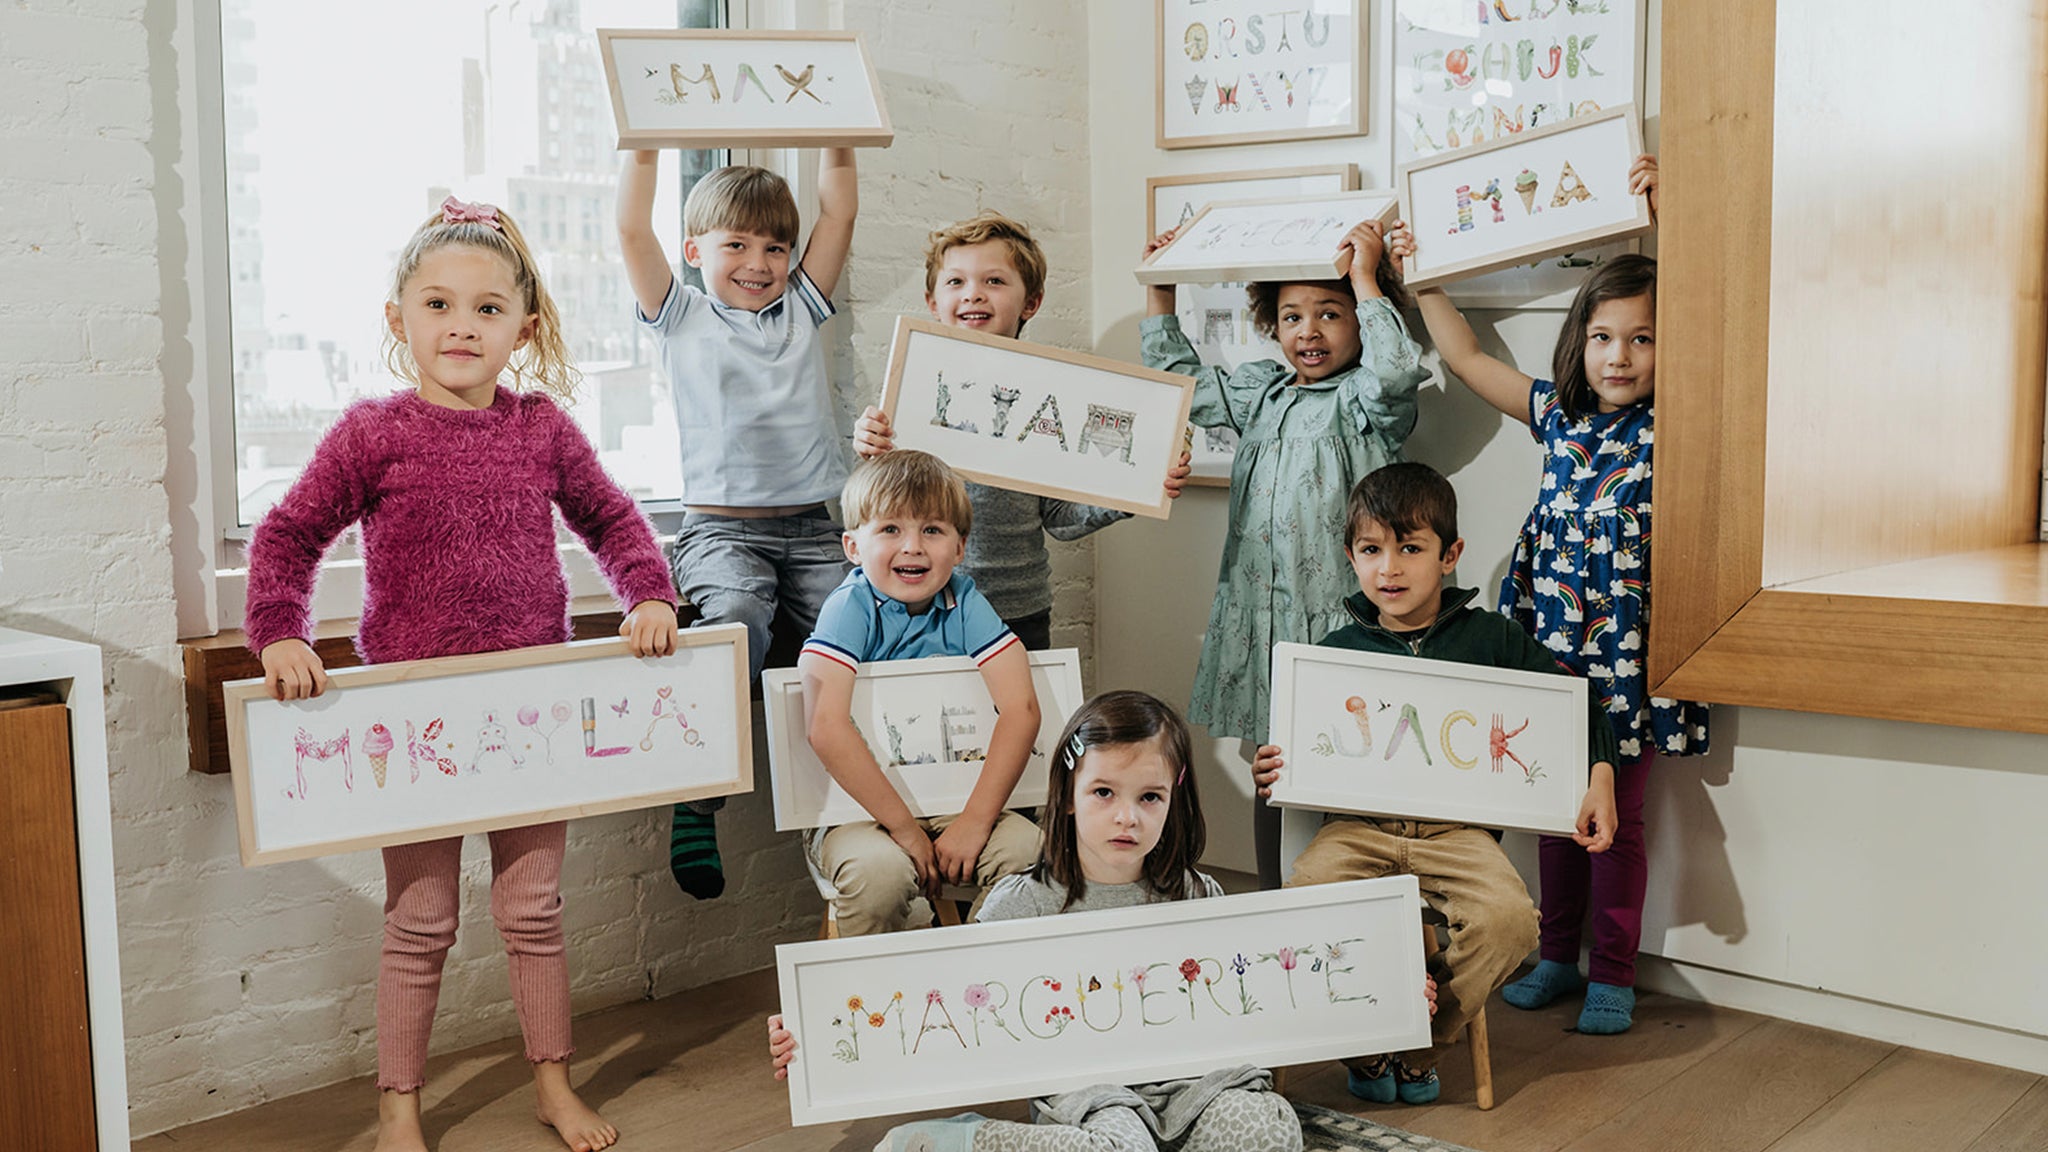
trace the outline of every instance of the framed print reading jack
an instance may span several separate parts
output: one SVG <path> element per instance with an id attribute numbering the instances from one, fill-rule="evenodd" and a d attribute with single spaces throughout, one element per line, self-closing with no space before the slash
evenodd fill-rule
<path id="1" fill-rule="evenodd" d="M 948 462 L 961 475 L 984 484 L 1165 519 L 1171 507 L 1163 482 L 1181 456 L 1194 385 L 1192 378 L 1023 341 L 950 327 L 905 316 L 898 319 L 880 405 L 894 423 L 897 447 L 925 450 Z"/>
<path id="2" fill-rule="evenodd" d="M 745 628 L 736 624 L 682 630 L 670 656 L 635 658 L 623 639 L 606 639 L 334 670 L 318 698 L 284 702 L 270 699 L 263 679 L 224 684 L 230 759 L 243 864 L 258 865 L 751 791 L 753 778 Z"/>
<path id="3" fill-rule="evenodd" d="M 1282 5 L 1264 0 L 1155 0 L 1155 144 L 1163 149 L 1361 135 L 1366 131 L 1366 0 L 1308 0 Z"/>
<path id="4" fill-rule="evenodd" d="M 798 1045 L 788 1078 L 792 1122 L 801 1125 L 1045 1095 L 1101 1084 L 1138 1084 L 1199 1075 L 1236 1064 L 1293 1064 L 1426 1046 L 1430 1040 L 1415 877 L 1403 876 L 902 933 L 781 945 L 776 950 L 781 1012 Z"/>
<path id="5" fill-rule="evenodd" d="M 598 36 L 622 149 L 679 148 L 889 146 L 894 136 L 880 84 L 859 32 L 668 29 L 629 30 L 600 29 Z"/>

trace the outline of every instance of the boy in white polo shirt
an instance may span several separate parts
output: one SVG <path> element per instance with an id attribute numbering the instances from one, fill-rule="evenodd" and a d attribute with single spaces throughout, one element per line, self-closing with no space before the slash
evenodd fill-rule
<path id="1" fill-rule="evenodd" d="M 800 219 L 787 183 L 770 171 L 752 166 L 723 167 L 696 183 L 685 203 L 683 258 L 704 275 L 705 291 L 685 284 L 673 274 L 652 223 L 658 152 L 632 152 L 622 175 L 617 208 L 621 249 L 642 321 L 655 331 L 672 387 L 681 447 L 686 515 L 669 557 L 678 591 L 701 612 L 700 625 L 739 621 L 748 628 L 750 674 L 759 677 L 778 608 L 804 633 L 814 625 L 820 605 L 846 572 L 839 534 L 824 505 L 846 479 L 845 436 L 839 431 L 818 328 L 835 313 L 829 299 L 845 266 L 858 204 L 852 150 L 825 149 L 819 171 L 819 213 L 799 266 L 791 268 Z M 681 888 L 700 899 L 715 897 L 724 887 L 711 815 L 723 800 L 675 807 L 670 866 Z"/>
<path id="2" fill-rule="evenodd" d="M 986 887 L 1037 862 L 1039 836 L 1031 820 L 1006 810 L 1041 723 L 1026 650 L 958 565 L 974 515 L 964 483 L 945 463 L 926 453 L 899 449 L 860 465 L 842 495 L 845 556 L 859 565 L 829 597 L 798 662 L 803 681 L 809 742 L 835 781 L 875 819 L 824 830 L 806 844 L 814 863 L 835 888 L 834 916 L 842 937 L 902 930 L 919 891 L 935 897 L 941 882 Z M 999 714 L 965 810 L 953 817 L 917 819 L 882 771 L 849 714 L 856 671 L 861 662 L 951 655 L 974 657 Z"/>

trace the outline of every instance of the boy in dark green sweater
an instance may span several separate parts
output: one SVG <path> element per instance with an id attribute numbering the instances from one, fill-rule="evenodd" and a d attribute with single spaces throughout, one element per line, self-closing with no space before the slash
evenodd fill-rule
<path id="1" fill-rule="evenodd" d="M 1437 1058 L 1537 944 L 1538 916 L 1523 883 L 1490 832 L 1469 825 L 1332 814 L 1295 863 L 1288 887 L 1407 873 L 1417 876 L 1424 900 L 1449 922 L 1449 943 L 1443 957 L 1450 976 L 1441 986 L 1429 1050 L 1346 1061 L 1352 1094 L 1377 1102 L 1429 1103 L 1438 1097 Z M 1456 526 L 1456 494 L 1444 477 L 1423 463 L 1397 463 L 1378 469 L 1356 484 L 1348 499 L 1346 551 L 1361 588 L 1343 602 L 1352 622 L 1319 641 L 1324 646 L 1565 675 L 1563 668 L 1514 621 L 1470 605 L 1476 591 L 1443 588 L 1464 547 Z M 1616 825 L 1613 766 L 1617 745 L 1598 693 L 1588 693 L 1588 744 L 1591 778 L 1574 839 L 1593 853 L 1607 850 Z M 1267 797 L 1284 766 L 1282 748 L 1269 744 L 1258 749 L 1252 770 L 1260 797 Z"/>

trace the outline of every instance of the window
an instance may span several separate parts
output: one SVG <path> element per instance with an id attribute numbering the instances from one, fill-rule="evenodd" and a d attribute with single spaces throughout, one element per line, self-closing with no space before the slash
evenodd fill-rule
<path id="1" fill-rule="evenodd" d="M 723 26 L 726 0 L 529 0 L 519 3 L 360 0 L 344 6 L 287 5 L 256 0 L 220 0 L 221 156 L 226 174 L 227 332 L 232 349 L 230 395 L 215 402 L 230 415 L 231 429 L 216 420 L 217 451 L 215 520 L 228 539 L 242 534 L 287 491 L 320 437 L 350 402 L 406 386 L 384 368 L 381 306 L 398 248 L 446 194 L 507 206 L 533 245 L 585 381 L 573 414 L 621 485 L 658 508 L 682 496 L 673 409 L 650 335 L 634 322 L 611 219 L 619 163 L 596 27 Z M 682 193 L 697 175 L 725 162 L 725 153 L 685 154 L 663 177 L 656 218 L 679 220 Z"/>

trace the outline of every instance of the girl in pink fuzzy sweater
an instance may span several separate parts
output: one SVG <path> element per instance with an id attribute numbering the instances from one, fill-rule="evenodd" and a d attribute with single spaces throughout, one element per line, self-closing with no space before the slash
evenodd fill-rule
<path id="1" fill-rule="evenodd" d="M 366 588 L 356 647 L 366 662 L 378 663 L 564 642 L 571 638 L 566 581 L 556 551 L 554 508 L 583 540 L 629 616 L 621 629 L 638 656 L 673 652 L 677 623 L 669 571 L 637 506 L 604 472 L 584 435 L 544 392 L 569 400 L 577 379 L 562 340 L 558 315 L 519 230 L 499 209 L 450 199 L 416 233 L 401 255 L 387 312 L 386 362 L 418 390 L 355 403 L 325 436 L 298 482 L 259 525 L 251 543 L 245 629 L 274 697 L 296 699 L 321 694 L 327 677 L 310 644 L 310 599 L 322 554 L 346 526 L 360 521 Z M 570 1086 L 569 992 L 559 893 L 565 822 L 491 832 L 493 916 L 507 948 L 514 1002 L 535 1076 L 539 1117 L 579 1152 L 609 1147 L 619 1136 Z M 461 839 L 457 837 L 383 849 L 387 894 L 377 1005 L 380 1106 L 378 1152 L 425 1152 L 418 1100 L 443 964 L 455 934 Z M 515 387 L 498 383 L 509 363 Z"/>

